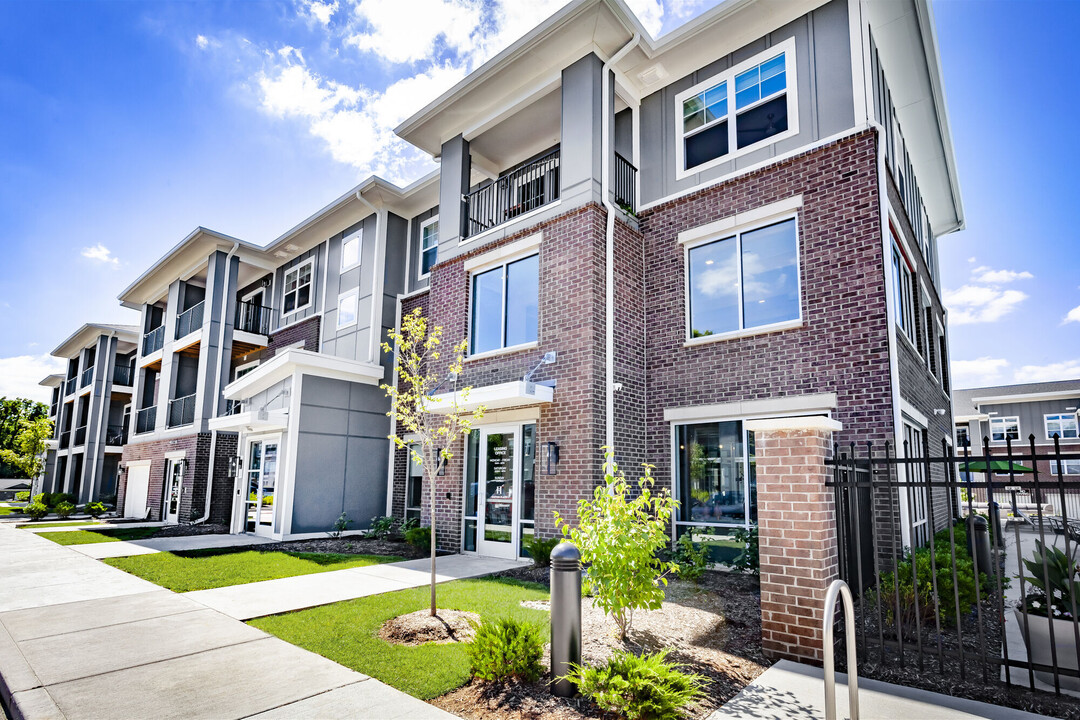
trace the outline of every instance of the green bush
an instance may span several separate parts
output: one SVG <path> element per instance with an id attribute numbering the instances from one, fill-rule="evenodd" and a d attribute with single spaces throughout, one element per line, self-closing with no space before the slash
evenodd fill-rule
<path id="1" fill-rule="evenodd" d="M 102 502 L 90 502 L 85 507 L 85 511 L 92 517 L 96 519 L 109 510 Z"/>
<path id="2" fill-rule="evenodd" d="M 75 505 L 65 501 L 56 505 L 54 509 L 59 518 L 64 519 L 68 518 L 75 510 Z"/>
<path id="3" fill-rule="evenodd" d="M 16 502 L 28 502 L 30 499 L 30 491 L 24 491 L 16 493 L 15 498 Z"/>
<path id="4" fill-rule="evenodd" d="M 733 540 L 743 543 L 743 550 L 732 561 L 724 563 L 736 571 L 749 573 L 755 576 L 759 575 L 759 552 L 758 529 L 754 527 L 749 529 L 743 528 L 736 529 L 732 535 Z"/>
<path id="5" fill-rule="evenodd" d="M 369 538 L 384 539 L 391 535 L 397 522 L 395 518 L 390 516 L 378 516 L 371 519 L 370 527 L 366 534 Z"/>
<path id="6" fill-rule="evenodd" d="M 1023 563 L 1030 575 L 1024 579 L 1040 592 L 1027 597 L 1024 610 L 1039 616 L 1072 619 L 1073 603 L 1080 604 L 1080 564 L 1074 561 L 1059 548 L 1043 545 L 1042 541 L 1036 540 L 1036 550 L 1030 559 L 1023 559 Z"/>
<path id="7" fill-rule="evenodd" d="M 546 567 L 550 566 L 550 556 L 553 549 L 558 544 L 559 540 L 555 538 L 546 539 L 534 534 L 526 538 L 523 543 L 526 551 L 536 567 Z"/>
<path id="8" fill-rule="evenodd" d="M 580 692 L 591 699 L 603 710 L 616 713 L 627 720 L 674 720 L 680 717 L 682 709 L 702 697 L 704 680 L 701 676 L 682 672 L 682 665 L 665 661 L 669 650 L 665 649 L 657 653 L 639 656 L 623 651 L 613 652 L 606 665 L 595 667 L 574 666 L 567 677 L 576 684 Z"/>
<path id="9" fill-rule="evenodd" d="M 675 573 L 680 579 L 698 582 L 708 567 L 707 550 L 703 547 L 695 547 L 691 532 L 686 532 L 679 539 L 674 548 L 672 559 L 676 566 Z"/>
<path id="10" fill-rule="evenodd" d="M 419 527 L 419 519 L 415 517 L 407 518 L 401 522 L 399 529 L 400 533 L 403 535 L 413 528 Z"/>
<path id="11" fill-rule="evenodd" d="M 488 681 L 515 678 L 531 682 L 537 681 L 543 673 L 542 659 L 544 645 L 543 634 L 539 626 L 528 622 L 507 617 L 496 621 L 473 625 L 475 636 L 466 647 L 472 673 L 477 678 Z"/>
<path id="12" fill-rule="evenodd" d="M 42 493 L 34 497 L 34 502 L 38 502 L 45 505 L 49 508 L 54 508 L 61 503 L 65 502 L 74 504 L 76 498 L 71 494 L 60 492 L 56 493 Z"/>
<path id="13" fill-rule="evenodd" d="M 343 511 L 339 517 L 332 526 L 332 530 L 327 533 L 330 538 L 341 538 L 342 533 L 346 531 L 348 527 L 353 521 L 347 517 L 347 513 Z"/>
<path id="14" fill-rule="evenodd" d="M 33 520 L 39 520 L 45 517 L 49 512 L 49 508 L 44 503 L 38 502 L 32 502 L 24 509 L 25 513 Z"/>
<path id="15" fill-rule="evenodd" d="M 42 504 L 48 506 L 48 504 L 46 501 L 48 498 L 49 493 L 39 493 L 33 497 L 31 502 L 36 503 Z"/>
<path id="16" fill-rule="evenodd" d="M 430 527 L 415 527 L 407 531 L 404 536 L 406 541 L 411 545 L 420 549 L 425 549 L 430 547 L 431 539 L 431 532 Z"/>

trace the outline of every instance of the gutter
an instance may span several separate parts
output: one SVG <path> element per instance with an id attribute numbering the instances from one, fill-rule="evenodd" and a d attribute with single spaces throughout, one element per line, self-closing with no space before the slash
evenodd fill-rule
<path id="1" fill-rule="evenodd" d="M 613 104 L 613 90 L 610 77 L 611 67 L 639 44 L 642 36 L 636 31 L 632 38 L 602 66 L 602 112 L 601 133 L 602 161 L 601 194 L 602 202 L 607 212 L 605 246 L 606 267 L 605 292 L 605 376 L 605 405 L 606 425 L 605 444 L 611 454 L 615 452 L 614 426 L 614 394 L 616 390 L 614 374 L 614 226 L 616 209 L 610 199 L 610 180 L 613 145 L 611 138 L 611 114 L 609 110 Z"/>

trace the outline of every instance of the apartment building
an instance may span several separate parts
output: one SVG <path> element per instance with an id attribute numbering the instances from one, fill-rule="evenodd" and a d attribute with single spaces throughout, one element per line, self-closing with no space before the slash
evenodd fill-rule
<path id="1" fill-rule="evenodd" d="M 47 376 L 40 384 L 53 389 L 48 414 L 54 422 L 54 437 L 47 442 L 45 471 L 35 484 L 34 492 L 64 492 L 72 494 L 79 504 L 96 501 L 115 504 L 119 466 L 123 447 L 127 441 L 127 429 L 133 391 L 133 380 L 138 327 L 129 325 L 103 324 L 85 324 L 52 351 L 52 355 L 66 361 L 65 373 Z"/>

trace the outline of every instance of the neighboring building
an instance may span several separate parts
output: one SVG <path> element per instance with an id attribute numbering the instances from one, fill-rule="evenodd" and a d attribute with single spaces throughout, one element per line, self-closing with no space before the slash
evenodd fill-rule
<path id="1" fill-rule="evenodd" d="M 119 463 L 127 435 L 133 388 L 133 379 L 138 327 L 129 325 L 85 324 L 54 350 L 51 355 L 68 361 L 65 374 L 47 376 L 40 384 L 53 389 L 48 414 L 54 422 L 54 438 L 47 443 L 46 468 L 36 492 L 65 492 L 74 495 L 78 505 L 97 500 L 111 505 L 116 503 Z"/>

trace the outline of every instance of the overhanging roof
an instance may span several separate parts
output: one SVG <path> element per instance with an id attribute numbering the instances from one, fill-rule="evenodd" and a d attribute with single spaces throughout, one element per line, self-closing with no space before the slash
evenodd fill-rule
<path id="1" fill-rule="evenodd" d="M 139 334 L 139 328 L 135 325 L 99 323 L 88 323 L 83 325 L 53 350 L 52 355 L 61 358 L 71 358 L 76 356 L 80 351 L 94 343 L 99 336 L 114 334 L 121 343 L 134 344 L 138 342 Z"/>
<path id="2" fill-rule="evenodd" d="M 296 373 L 369 384 L 378 385 L 384 377 L 383 366 L 341 357 L 294 348 L 281 352 L 249 373 L 225 387 L 223 393 L 225 398 L 231 400 L 245 400 L 283 381 Z"/>
<path id="3" fill-rule="evenodd" d="M 50 374 L 38 383 L 39 385 L 47 387 L 56 387 L 62 384 L 66 378 L 61 374 Z"/>
<path id="4" fill-rule="evenodd" d="M 474 387 L 465 395 L 456 392 L 457 408 L 462 411 L 470 412 L 484 406 L 485 410 L 495 410 L 513 407 L 520 407 L 553 402 L 554 388 L 520 380 L 488 386 Z M 438 394 L 429 398 L 427 410 L 434 414 L 447 414 L 454 409 L 455 392 Z"/>

